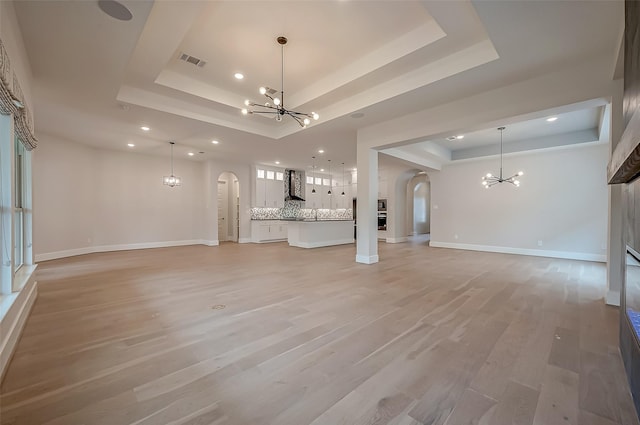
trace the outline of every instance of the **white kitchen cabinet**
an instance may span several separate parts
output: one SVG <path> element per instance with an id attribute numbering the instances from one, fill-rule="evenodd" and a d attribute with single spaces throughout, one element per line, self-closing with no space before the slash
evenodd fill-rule
<path id="1" fill-rule="evenodd" d="M 255 207 L 264 207 L 268 206 L 266 203 L 267 196 L 266 189 L 267 189 L 266 185 L 267 181 L 264 179 L 257 178 L 256 181 L 256 198 Z"/>
<path id="2" fill-rule="evenodd" d="M 255 196 L 253 199 L 253 206 L 257 207 L 278 208 L 284 207 L 284 170 L 282 169 L 257 166 L 255 176 Z"/>
<path id="3" fill-rule="evenodd" d="M 332 208 L 331 207 L 331 198 L 333 195 L 328 195 L 329 187 L 327 186 L 322 186 L 322 189 L 320 193 L 321 194 L 320 199 L 321 197 L 321 208 L 326 209 Z"/>
<path id="4" fill-rule="evenodd" d="M 345 195 L 343 196 L 341 195 L 343 191 L 342 186 L 336 187 L 335 193 L 337 194 L 335 200 L 335 208 L 340 209 L 345 209 L 352 208 L 352 197 L 351 193 L 350 186 L 345 185 L 344 190 Z"/>
<path id="5" fill-rule="evenodd" d="M 266 206 L 272 208 L 280 208 L 284 207 L 284 182 L 281 180 L 266 180 Z"/>
<path id="6" fill-rule="evenodd" d="M 310 184 L 306 184 L 306 189 L 305 208 L 310 208 L 312 209 L 321 208 L 321 186 L 315 186 L 316 193 L 312 193 L 313 188 L 314 190 L 314 185 Z"/>
<path id="7" fill-rule="evenodd" d="M 254 220 L 251 225 L 252 233 L 252 241 L 256 243 L 272 242 L 286 240 L 288 236 L 287 231 L 287 222 L 276 220 Z"/>

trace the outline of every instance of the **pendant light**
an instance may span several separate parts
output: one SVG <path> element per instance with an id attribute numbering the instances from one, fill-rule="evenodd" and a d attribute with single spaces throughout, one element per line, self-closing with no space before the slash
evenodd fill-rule
<path id="1" fill-rule="evenodd" d="M 505 126 L 497 128 L 500 132 L 500 165 L 499 176 L 495 176 L 488 172 L 482 179 L 482 185 L 487 189 L 497 184 L 502 183 L 510 183 L 519 188 L 520 182 L 517 177 L 524 175 L 523 171 L 520 171 L 512 176 L 507 178 L 503 178 L 503 131 L 505 130 Z"/>
<path id="2" fill-rule="evenodd" d="M 342 164 L 342 191 L 341 196 L 345 196 L 344 188 L 345 186 L 345 176 L 344 165 L 344 161 Z"/>
<path id="3" fill-rule="evenodd" d="M 169 144 L 170 144 L 171 152 L 171 158 L 170 162 L 171 166 L 171 172 L 170 176 L 164 176 L 163 179 L 163 184 L 168 186 L 170 187 L 181 186 L 181 181 L 180 177 L 175 176 L 173 170 L 173 147 L 175 143 L 176 142 L 170 141 Z"/>
<path id="4" fill-rule="evenodd" d="M 331 160 L 328 160 L 329 166 L 329 177 L 330 175 L 329 182 L 329 186 L 328 195 L 331 195 L 332 193 L 331 189 L 332 185 L 331 165 Z"/>
<path id="5" fill-rule="evenodd" d="M 312 194 L 314 194 L 316 193 L 315 186 L 315 161 L 316 157 L 314 156 L 312 156 L 312 182 L 313 186 L 312 190 Z"/>
<path id="6" fill-rule="evenodd" d="M 295 120 L 302 128 L 306 128 L 311 122 L 311 120 L 318 120 L 320 115 L 315 112 L 305 113 L 292 110 L 286 108 L 284 100 L 284 47 L 289 40 L 283 36 L 279 36 L 276 40 L 281 47 L 281 78 L 280 97 L 272 97 L 277 95 L 277 90 L 267 87 L 259 87 L 259 93 L 267 98 L 267 103 L 258 103 L 248 100 L 244 102 L 246 108 L 241 109 L 242 115 L 255 114 L 261 114 L 275 117 L 276 121 L 281 122 L 284 116 L 289 116 Z"/>

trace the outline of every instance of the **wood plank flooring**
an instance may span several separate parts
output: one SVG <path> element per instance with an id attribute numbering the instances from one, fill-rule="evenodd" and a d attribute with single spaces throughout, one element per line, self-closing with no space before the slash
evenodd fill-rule
<path id="1" fill-rule="evenodd" d="M 7 425 L 117 425 L 121 424 L 224 425 L 276 424 L 281 425 L 456 425 L 463 424 L 572 425 L 638 425 L 618 350 L 618 309 L 604 306 L 605 265 L 585 262 L 431 248 L 424 242 L 380 245 L 381 263 L 369 266 L 354 263 L 355 249 L 352 245 L 308 250 L 288 247 L 285 243 L 259 245 L 226 243 L 218 247 L 195 246 L 94 254 L 41 263 L 38 270 L 39 296 L 0 391 L 0 423 Z"/>

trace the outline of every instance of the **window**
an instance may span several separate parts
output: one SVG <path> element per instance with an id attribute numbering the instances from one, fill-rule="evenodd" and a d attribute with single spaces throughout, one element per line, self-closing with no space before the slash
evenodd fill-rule
<path id="1" fill-rule="evenodd" d="M 284 176 L 282 172 L 276 172 L 276 180 L 281 181 L 283 181 Z"/>
<path id="2" fill-rule="evenodd" d="M 257 169 L 257 178 L 260 179 L 264 179 L 265 177 L 265 170 L 259 169 Z"/>
<path id="3" fill-rule="evenodd" d="M 313 184 L 314 180 L 313 182 L 313 177 L 311 176 L 307 176 L 306 179 L 306 183 L 309 184 Z"/>
<path id="4" fill-rule="evenodd" d="M 322 178 L 318 177 L 316 177 L 315 180 L 315 184 L 318 185 L 322 185 Z"/>
<path id="5" fill-rule="evenodd" d="M 24 213 L 23 209 L 24 197 L 24 164 L 25 150 L 23 145 L 16 136 L 15 141 L 15 194 L 14 217 L 14 228 L 15 232 L 14 239 L 14 255 L 15 259 L 14 264 L 14 271 L 16 271 L 24 264 L 24 249 L 25 245 L 24 240 L 25 236 L 24 225 Z"/>
<path id="6" fill-rule="evenodd" d="M 329 186 L 331 185 L 330 180 L 331 179 L 323 179 L 323 185 L 325 186 Z"/>
<path id="7" fill-rule="evenodd" d="M 274 171 L 268 170 L 267 171 L 267 179 L 272 180 L 274 180 L 275 176 L 275 175 Z"/>

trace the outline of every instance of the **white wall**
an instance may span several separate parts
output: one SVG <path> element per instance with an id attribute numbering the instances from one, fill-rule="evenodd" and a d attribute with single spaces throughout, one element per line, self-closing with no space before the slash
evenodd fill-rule
<path id="1" fill-rule="evenodd" d="M 475 249 L 604 261 L 607 236 L 607 196 L 606 169 L 608 158 L 607 144 L 590 145 L 505 156 L 504 163 L 506 174 L 521 170 L 525 172 L 519 188 L 503 183 L 486 190 L 481 184 L 481 177 L 488 172 L 496 174 L 500 165 L 497 157 L 444 166 L 440 172 L 429 172 L 432 193 L 431 226 L 431 245 L 469 249 Z"/>
<path id="2" fill-rule="evenodd" d="M 93 245 L 92 241 L 95 237 L 94 232 L 96 204 L 92 199 L 97 177 L 95 170 L 96 151 L 86 146 L 56 139 L 50 136 L 39 135 L 40 141 L 39 145 L 33 152 L 33 160 L 34 244 L 34 251 L 36 256 L 46 253 L 89 247 Z"/>
<path id="3" fill-rule="evenodd" d="M 174 159 L 175 173 L 182 178 L 182 187 L 171 188 L 162 184 L 162 177 L 169 172 L 169 158 L 142 155 L 134 152 L 123 152 L 96 149 L 40 133 L 40 144 L 34 156 L 34 247 L 37 261 L 102 250 L 200 243 L 204 234 L 205 175 L 203 163 Z"/>

